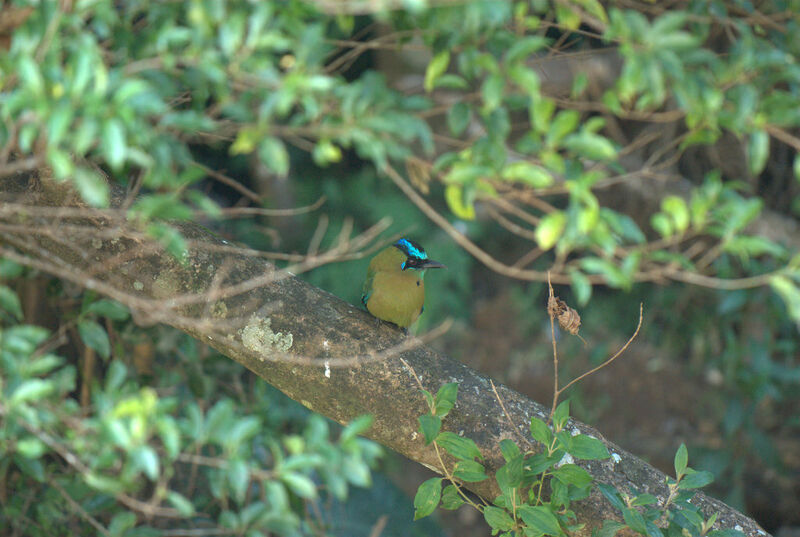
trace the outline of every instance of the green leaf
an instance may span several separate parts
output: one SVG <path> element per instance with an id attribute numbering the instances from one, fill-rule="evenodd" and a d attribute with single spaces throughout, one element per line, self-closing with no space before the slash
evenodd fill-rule
<path id="1" fill-rule="evenodd" d="M 500 441 L 500 446 L 501 452 L 506 462 L 508 462 L 520 455 L 521 453 L 520 449 L 513 440 L 507 438 Z"/>
<path id="2" fill-rule="evenodd" d="M 30 459 L 15 455 L 12 459 L 13 462 L 22 473 L 31 477 L 41 483 L 45 482 L 46 478 L 42 461 L 38 459 Z"/>
<path id="3" fill-rule="evenodd" d="M 372 483 L 372 476 L 368 464 L 359 456 L 347 455 L 344 460 L 344 463 L 342 467 L 342 473 L 346 476 L 348 481 L 354 485 L 359 487 L 366 488 L 370 487 Z"/>
<path id="4" fill-rule="evenodd" d="M 605 520 L 602 526 L 595 537 L 615 537 L 618 531 L 626 527 L 626 524 L 612 520 Z"/>
<path id="5" fill-rule="evenodd" d="M 118 476 L 109 477 L 91 472 L 82 477 L 88 486 L 102 492 L 112 494 L 116 494 L 124 490 L 124 485 Z"/>
<path id="6" fill-rule="evenodd" d="M 696 471 L 690 468 L 687 468 L 685 475 L 678 484 L 678 488 L 682 490 L 701 488 L 706 486 L 714 480 L 712 473 L 707 471 Z"/>
<path id="7" fill-rule="evenodd" d="M 688 451 L 684 443 L 682 443 L 676 452 L 674 459 L 674 466 L 676 474 L 676 478 L 680 478 L 684 473 L 687 467 L 688 463 Z"/>
<path id="8" fill-rule="evenodd" d="M 566 400 L 557 405 L 553 415 L 553 421 L 554 427 L 556 431 L 560 431 L 564 426 L 569 418 L 569 400 Z"/>
<path id="9" fill-rule="evenodd" d="M 104 158 L 114 171 L 119 171 L 124 163 L 127 151 L 124 126 L 121 121 L 114 116 L 105 122 L 103 126 L 101 142 Z"/>
<path id="10" fill-rule="evenodd" d="M 325 466 L 326 461 L 324 457 L 317 453 L 296 453 L 286 458 L 284 462 L 279 468 L 283 471 L 287 471 L 306 470 Z"/>
<path id="11" fill-rule="evenodd" d="M 435 88 L 439 88 L 463 90 L 469 89 L 469 83 L 461 76 L 450 73 L 443 73 L 436 81 L 434 85 Z"/>
<path id="12" fill-rule="evenodd" d="M 566 485 L 572 485 L 581 488 L 589 486 L 592 482 L 592 476 L 584 469 L 574 464 L 564 464 L 552 472 L 553 477 L 557 479 Z"/>
<path id="13" fill-rule="evenodd" d="M 515 39 L 505 54 L 504 61 L 509 64 L 519 62 L 523 62 L 534 53 L 547 46 L 550 40 L 543 36 L 539 35 L 531 35 Z"/>
<path id="14" fill-rule="evenodd" d="M 256 146 L 256 142 L 262 135 L 253 127 L 246 127 L 241 129 L 240 129 L 234 141 L 229 148 L 229 154 L 232 155 L 247 154 L 252 153 Z"/>
<path id="15" fill-rule="evenodd" d="M 434 401 L 434 414 L 442 418 L 446 416 L 454 406 L 457 398 L 458 387 L 458 383 L 446 383 L 439 388 Z"/>
<path id="16" fill-rule="evenodd" d="M 192 212 L 190 208 L 181 202 L 175 195 L 167 194 L 151 194 L 142 196 L 138 199 L 129 212 L 128 217 L 131 219 L 151 220 L 155 218 L 169 220 L 188 220 L 192 218 Z"/>
<path id="17" fill-rule="evenodd" d="M 613 143 L 603 136 L 585 131 L 583 131 L 577 134 L 571 135 L 564 139 L 564 147 L 581 157 L 601 161 L 606 161 L 616 158 L 617 151 Z"/>
<path id="18" fill-rule="evenodd" d="M 524 161 L 517 161 L 506 165 L 501 173 L 501 178 L 508 181 L 516 181 L 530 186 L 534 188 L 546 188 L 552 186 L 554 182 L 553 175 L 543 167 Z"/>
<path id="19" fill-rule="evenodd" d="M 154 481 L 158 478 L 160 465 L 158 456 L 153 448 L 148 445 L 137 447 L 131 454 L 136 468 L 143 471 L 150 480 Z"/>
<path id="20" fill-rule="evenodd" d="M 429 93 L 434 89 L 436 80 L 447 70 L 450 62 L 450 50 L 442 50 L 435 55 L 427 66 L 425 74 L 424 85 L 425 91 Z"/>
<path id="21" fill-rule="evenodd" d="M 752 257 L 756 257 L 767 254 L 776 257 L 782 257 L 786 255 L 786 250 L 783 246 L 763 237 L 755 236 L 734 236 L 723 243 L 723 250 L 736 255 L 741 259 L 746 261 Z"/>
<path id="22" fill-rule="evenodd" d="M 15 446 L 17 453 L 28 459 L 38 459 L 47 452 L 47 446 L 42 441 L 37 438 L 32 436 L 28 436 L 17 441 Z"/>
<path id="23" fill-rule="evenodd" d="M 250 471 L 246 462 L 240 459 L 229 461 L 226 473 L 226 477 L 235 501 L 241 504 L 245 499 L 248 487 L 250 483 Z M 305 477 L 298 474 L 296 474 L 301 477 Z"/>
<path id="24" fill-rule="evenodd" d="M 420 432 L 422 432 L 424 436 L 426 445 L 428 445 L 435 440 L 439 432 L 442 424 L 441 420 L 438 416 L 434 416 L 430 414 L 426 414 L 419 417 L 418 420 L 420 424 Z"/>
<path id="25" fill-rule="evenodd" d="M 579 261 L 581 268 L 590 273 L 601 274 L 609 285 L 616 288 L 629 289 L 633 282 L 631 273 L 626 273 L 614 264 L 611 260 L 597 257 L 585 257 Z M 638 254 L 634 257 L 631 257 L 631 261 L 635 263 L 638 262 Z"/>
<path id="26" fill-rule="evenodd" d="M 447 431 L 442 431 L 436 439 L 436 442 L 451 455 L 456 458 L 462 460 L 471 460 L 475 458 L 483 458 L 476 444 L 472 439 L 458 436 L 454 433 Z"/>
<path id="27" fill-rule="evenodd" d="M 24 55 L 19 58 L 16 65 L 16 73 L 20 80 L 23 86 L 27 87 L 34 95 L 42 95 L 45 90 L 45 84 L 44 79 L 39 68 L 38 62 L 35 62 L 29 55 Z"/>
<path id="28" fill-rule="evenodd" d="M 574 457 L 583 460 L 592 460 L 605 459 L 610 457 L 608 450 L 600 440 L 584 434 L 579 434 L 570 438 L 568 452 Z"/>
<path id="29" fill-rule="evenodd" d="M 84 344 L 98 352 L 105 359 L 109 358 L 110 354 L 110 343 L 107 332 L 97 322 L 90 320 L 83 320 L 78 323 L 78 332 Z"/>
<path id="30" fill-rule="evenodd" d="M 453 475 L 458 478 L 466 482 L 478 482 L 487 479 L 488 477 L 485 473 L 485 469 L 483 465 L 477 462 L 469 460 L 461 460 L 456 463 Z"/>
<path id="31" fill-rule="evenodd" d="M 673 227 L 677 232 L 682 233 L 688 229 L 690 221 L 690 216 L 688 207 L 684 199 L 680 197 L 672 195 L 673 196 L 668 196 L 662 201 L 661 206 L 662 211 L 670 217 Z"/>
<path id="32" fill-rule="evenodd" d="M 658 499 L 651 494 L 645 493 L 637 496 L 631 501 L 631 506 L 640 506 L 651 505 L 657 503 Z"/>
<path id="33" fill-rule="evenodd" d="M 289 170 L 289 156 L 283 141 L 275 137 L 265 137 L 258 145 L 258 156 L 262 163 L 279 176 L 286 176 Z"/>
<path id="34" fill-rule="evenodd" d="M 413 502 L 415 510 L 414 515 L 414 520 L 418 520 L 431 514 L 435 510 L 439 503 L 441 498 L 441 484 L 444 478 L 431 478 L 422 483 L 418 489 Z"/>
<path id="35" fill-rule="evenodd" d="M 555 146 L 559 144 L 563 138 L 572 132 L 577 128 L 580 118 L 580 114 L 574 110 L 562 110 L 554 118 L 547 133 L 546 142 L 548 146 Z"/>
<path id="36" fill-rule="evenodd" d="M 566 227 L 567 217 L 565 213 L 561 211 L 553 211 L 542 218 L 537 227 L 535 233 L 535 237 L 539 247 L 543 250 L 548 250 L 554 247 Z"/>
<path id="37" fill-rule="evenodd" d="M 531 531 L 532 529 L 535 535 L 545 535 L 558 536 L 562 534 L 561 528 L 557 518 L 547 506 L 537 506 L 523 505 L 517 511 L 518 515 Z"/>
<path id="38" fill-rule="evenodd" d="M 531 418 L 530 430 L 532 438 L 538 442 L 547 446 L 551 445 L 553 437 L 553 433 L 546 423 L 542 420 L 534 417 L 535 418 Z"/>
<path id="39" fill-rule="evenodd" d="M 71 123 L 73 118 L 73 112 L 74 108 L 67 101 L 61 101 L 55 108 L 47 122 L 48 143 L 50 147 L 54 148 L 58 146 Z"/>
<path id="40" fill-rule="evenodd" d="M 762 129 L 754 132 L 750 135 L 747 148 L 748 154 L 748 168 L 751 175 L 756 176 L 762 172 L 766 164 L 769 154 L 769 146 L 770 142 L 768 133 Z"/>
<path id="41" fill-rule="evenodd" d="M 592 285 L 587 277 L 580 271 L 572 268 L 569 272 L 571 288 L 576 300 L 580 306 L 585 306 L 588 302 L 592 293 Z"/>
<path id="42" fill-rule="evenodd" d="M 315 163 L 319 166 L 326 166 L 331 163 L 335 163 L 341 161 L 342 157 L 341 149 L 335 145 L 329 140 L 322 139 L 314 147 L 312 154 L 312 157 Z"/>
<path id="43" fill-rule="evenodd" d="M 800 289 L 793 281 L 786 277 L 781 275 L 776 275 L 769 279 L 770 286 L 774 292 L 780 296 L 784 302 L 790 316 L 795 322 L 800 322 Z"/>
<path id="44" fill-rule="evenodd" d="M 116 321 L 124 321 L 130 316 L 129 311 L 125 305 L 110 299 L 100 299 L 90 304 L 85 310 L 88 313 L 94 313 L 101 316 L 109 318 Z"/>
<path id="45" fill-rule="evenodd" d="M 460 495 L 455 485 L 451 484 L 443 489 L 441 501 L 441 508 L 449 510 L 455 510 L 465 503 L 464 499 Z"/>
<path id="46" fill-rule="evenodd" d="M 550 99 L 541 99 L 540 94 L 541 83 L 536 72 L 523 64 L 512 65 L 508 70 L 509 78 L 522 90 L 532 97 L 534 100 L 529 112 L 530 117 L 536 132 L 546 132 L 548 125 L 550 116 L 555 109 L 549 107 L 554 104 Z M 540 107 L 550 108 L 548 111 L 543 108 L 536 110 L 534 108 L 538 103 Z M 536 124 L 535 118 L 538 118 L 544 124 Z M 537 116 L 538 113 L 546 112 L 543 116 Z"/>
<path id="47" fill-rule="evenodd" d="M 482 89 L 483 110 L 488 112 L 497 109 L 501 104 L 504 96 L 505 86 L 505 78 L 498 72 L 487 77 L 483 82 Z M 494 133 L 489 133 L 490 137 Z"/>
<path id="48" fill-rule="evenodd" d="M 486 506 L 484 509 L 483 514 L 486 521 L 492 529 L 494 534 L 500 531 L 507 531 L 512 529 L 514 525 L 514 521 L 505 509 L 492 506 Z"/>
<path id="49" fill-rule="evenodd" d="M 732 234 L 742 229 L 757 217 L 760 212 L 763 205 L 763 200 L 759 198 L 751 198 L 746 200 L 742 199 L 738 200 L 730 205 L 730 210 L 726 212 L 724 223 L 724 234 Z"/>
<path id="50" fill-rule="evenodd" d="M 656 213 L 651 216 L 651 226 L 664 238 L 669 238 L 673 233 L 673 227 L 670 219 L 665 214 L 661 213 Z"/>
<path id="51" fill-rule="evenodd" d="M 105 378 L 105 384 L 104 389 L 108 392 L 117 391 L 122 386 L 127 374 L 127 369 L 121 361 L 117 360 L 112 360 L 109 366 Z"/>
<path id="52" fill-rule="evenodd" d="M 604 23 L 608 23 L 608 17 L 603 6 L 599 0 L 574 0 L 574 2 L 584 8 L 588 14 L 598 19 Z"/>
<path id="53" fill-rule="evenodd" d="M 195 513 L 195 509 L 194 504 L 181 494 L 171 490 L 166 493 L 166 499 L 182 516 L 187 517 L 193 516 Z"/>
<path id="54" fill-rule="evenodd" d="M 624 507 L 622 510 L 624 520 L 629 527 L 633 530 L 644 535 L 647 535 L 647 526 L 644 517 L 635 509 Z"/>
<path id="55" fill-rule="evenodd" d="M 126 531 L 134 527 L 137 520 L 136 514 L 129 511 L 124 511 L 114 515 L 108 527 L 108 532 L 111 536 L 115 537 L 124 535 Z"/>
<path id="56" fill-rule="evenodd" d="M 462 101 L 456 103 L 449 109 L 447 117 L 447 122 L 450 133 L 454 136 L 460 136 L 468 126 L 471 119 L 471 109 L 469 105 Z"/>
<path id="57" fill-rule="evenodd" d="M 372 425 L 374 420 L 372 415 L 366 414 L 358 417 L 351 421 L 343 430 L 340 436 L 339 442 L 343 444 L 353 439 L 358 435 L 365 433 Z"/>
<path id="58" fill-rule="evenodd" d="M 293 493 L 302 498 L 311 499 L 317 497 L 317 489 L 315 484 L 308 476 L 295 472 L 288 472 L 280 474 L 281 479 Z"/>
<path id="59" fill-rule="evenodd" d="M 608 500 L 611 505 L 617 509 L 622 510 L 625 506 L 625 505 L 619 494 L 617 490 L 614 486 L 604 483 L 597 482 L 596 485 L 605 498 Z"/>
<path id="60" fill-rule="evenodd" d="M 445 189 L 445 199 L 449 207 L 455 216 L 463 220 L 474 220 L 476 215 L 474 205 L 471 203 L 465 203 L 463 194 L 463 190 L 461 186 L 456 184 L 448 184 Z"/>
<path id="61" fill-rule="evenodd" d="M 605 208 L 601 208 L 600 213 L 601 220 L 608 224 L 614 234 L 618 235 L 620 240 L 639 244 L 646 242 L 646 238 L 634 220 L 630 216 L 618 213 L 612 210 Z"/>
<path id="62" fill-rule="evenodd" d="M 24 267 L 22 265 L 8 259 L 0 258 L 0 279 L 12 279 L 18 277 L 22 275 L 24 271 Z"/>
<path id="63" fill-rule="evenodd" d="M 83 199 L 90 205 L 94 207 L 108 207 L 110 200 L 110 187 L 100 174 L 92 170 L 82 167 L 76 167 L 72 175 L 73 181 Z"/>
<path id="64" fill-rule="evenodd" d="M 508 494 L 510 490 L 521 485 L 523 477 L 523 457 L 520 453 L 497 470 L 495 477 L 500 489 L 504 494 Z"/>
<path id="65" fill-rule="evenodd" d="M 172 255 L 175 259 L 183 260 L 188 250 L 188 245 L 185 239 L 179 230 L 172 226 L 158 222 L 149 224 L 146 228 L 146 233 L 150 236 L 159 241 L 168 253 Z"/>
<path id="66" fill-rule="evenodd" d="M 22 320 L 23 314 L 21 307 L 21 303 L 16 293 L 8 287 L 4 285 L 0 285 L 0 307 L 12 315 L 18 320 Z"/>
<path id="67" fill-rule="evenodd" d="M 563 4 L 559 2 L 555 4 L 556 17 L 560 25 L 562 25 L 569 30 L 576 30 L 580 25 L 581 21 L 581 17 L 578 11 L 568 4 Z"/>
<path id="68" fill-rule="evenodd" d="M 434 396 L 428 391 L 424 389 L 421 390 L 426 400 L 428 406 L 431 412 L 433 412 L 434 407 L 435 409 L 434 402 Z"/>

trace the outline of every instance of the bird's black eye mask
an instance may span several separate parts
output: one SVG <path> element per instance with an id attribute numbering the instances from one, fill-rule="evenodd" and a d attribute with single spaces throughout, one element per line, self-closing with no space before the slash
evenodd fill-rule
<path id="1" fill-rule="evenodd" d="M 421 268 L 425 260 L 413 257 L 411 257 L 404 261 L 401 266 L 401 270 L 412 269 L 417 269 Z"/>

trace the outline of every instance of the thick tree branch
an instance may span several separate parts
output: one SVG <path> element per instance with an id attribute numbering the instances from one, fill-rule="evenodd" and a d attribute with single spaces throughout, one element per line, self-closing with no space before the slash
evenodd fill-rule
<path id="1" fill-rule="evenodd" d="M 60 234 L 46 232 L 59 222 L 40 208 L 74 204 L 74 198 L 48 181 L 30 181 L 17 178 L 0 181 L 0 201 L 35 204 L 27 212 L 0 211 L 0 247 L 5 255 L 24 256 L 32 265 L 93 288 L 127 304 L 140 319 L 169 324 L 188 333 L 235 360 L 303 405 L 342 424 L 366 413 L 374 415 L 374 424 L 366 436 L 436 471 L 438 464 L 436 454 L 417 431 L 417 419 L 427 408 L 408 364 L 416 371 L 426 389 L 434 391 L 446 382 L 459 382 L 458 404 L 445 420 L 444 428 L 474 439 L 484 455 L 491 476 L 503 463 L 498 444 L 504 438 L 526 439 L 531 417 L 547 418 L 549 409 L 502 385 L 497 384 L 476 371 L 408 338 L 394 327 L 379 325 L 366 312 L 286 273 L 259 257 L 233 253 L 200 226 L 182 225 L 181 230 L 194 246 L 181 262 L 144 242 L 141 233 L 121 221 L 107 218 L 60 218 L 60 223 L 83 227 L 83 233 Z M 665 475 L 607 440 L 595 429 L 572 419 L 567 429 L 601 438 L 614 458 L 583 464 L 595 479 L 627 492 L 632 488 L 666 499 Z M 717 500 L 698 494 L 696 502 L 708 516 L 718 511 L 717 528 L 736 528 L 753 537 L 766 535 L 755 522 Z M 596 494 L 574 506 L 580 521 L 588 523 L 581 535 L 587 535 L 605 519 L 619 517 L 601 495 Z M 492 480 L 464 485 L 487 499 L 499 493 Z M 537 451 L 541 448 L 531 441 L 521 449 Z M 255 289 L 245 283 L 254 281 L 262 282 Z M 333 367 L 338 361 L 351 367 Z"/>

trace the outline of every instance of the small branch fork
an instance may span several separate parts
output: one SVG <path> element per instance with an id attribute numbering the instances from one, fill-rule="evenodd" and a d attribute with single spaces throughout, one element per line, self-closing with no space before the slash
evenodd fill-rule
<path id="1" fill-rule="evenodd" d="M 640 303 L 638 324 L 633 334 L 619 350 L 601 364 L 590 370 L 585 372 L 562 387 L 559 387 L 557 346 L 555 335 L 555 320 L 558 319 L 560 327 L 581 339 L 586 344 L 585 340 L 578 334 L 580 323 L 580 317 L 576 311 L 568 306 L 564 301 L 555 296 L 548 272 L 548 285 L 549 293 L 547 310 L 550 318 L 551 336 L 553 350 L 554 378 L 553 400 L 550 415 L 551 422 L 558 403 L 558 399 L 563 392 L 581 380 L 609 365 L 621 355 L 629 346 L 637 336 L 641 328 L 643 317 L 643 304 Z"/>

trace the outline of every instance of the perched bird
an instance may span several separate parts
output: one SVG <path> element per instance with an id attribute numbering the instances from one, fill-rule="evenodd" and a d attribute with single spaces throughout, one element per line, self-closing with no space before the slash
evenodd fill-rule
<path id="1" fill-rule="evenodd" d="M 362 302 L 370 313 L 379 319 L 393 323 L 405 329 L 415 322 L 423 310 L 424 298 L 424 273 L 427 268 L 447 268 L 442 264 L 428 258 L 427 253 L 418 243 L 402 237 L 391 246 L 383 250 L 372 259 L 368 267 L 367 276 L 362 289 Z"/>

